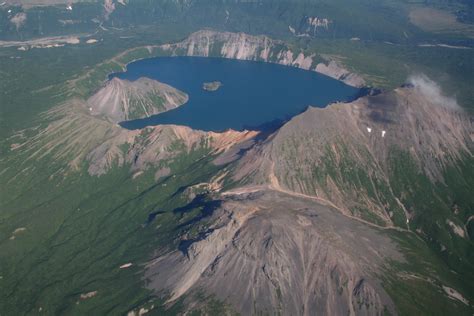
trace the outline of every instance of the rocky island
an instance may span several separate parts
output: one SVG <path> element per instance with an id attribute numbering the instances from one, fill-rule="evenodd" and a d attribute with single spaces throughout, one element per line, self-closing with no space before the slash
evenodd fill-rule
<path id="1" fill-rule="evenodd" d="M 212 82 L 207 82 L 203 83 L 203 89 L 207 91 L 216 91 L 222 86 L 222 82 L 218 81 L 214 81 Z"/>

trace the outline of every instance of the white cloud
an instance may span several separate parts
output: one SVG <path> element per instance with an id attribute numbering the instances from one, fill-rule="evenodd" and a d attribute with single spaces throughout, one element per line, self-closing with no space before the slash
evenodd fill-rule
<path id="1" fill-rule="evenodd" d="M 432 102 L 443 106 L 450 107 L 454 108 L 458 106 L 456 99 L 451 97 L 448 97 L 442 94 L 441 87 L 435 82 L 429 78 L 425 75 L 421 74 L 422 75 L 414 75 L 408 78 L 408 82 L 412 84 L 417 90 Z"/>

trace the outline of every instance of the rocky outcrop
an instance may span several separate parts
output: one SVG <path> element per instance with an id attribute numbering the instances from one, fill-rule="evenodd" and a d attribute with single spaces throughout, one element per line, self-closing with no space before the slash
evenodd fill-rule
<path id="1" fill-rule="evenodd" d="M 219 208 L 214 211 L 213 223 L 200 238 L 189 237 L 181 241 L 180 250 L 161 256 L 151 262 L 147 269 L 148 286 L 159 294 L 170 293 L 167 299 L 170 304 L 185 296 L 189 304 L 203 303 L 192 296 L 201 289 L 230 304 L 243 315 L 261 314 L 304 315 L 380 315 L 385 310 L 395 313 L 392 302 L 381 286 L 377 276 L 385 260 L 403 260 L 388 237 L 374 229 L 345 217 L 311 200 L 293 197 L 285 194 L 268 191 L 254 194 L 228 194 Z"/>
<path id="2" fill-rule="evenodd" d="M 122 80 L 118 78 L 114 78 L 106 82 L 105 86 L 87 100 L 90 113 L 95 116 L 101 116 L 112 122 L 116 123 L 122 121 L 146 117 L 166 111 L 177 107 L 187 102 L 188 96 L 184 93 L 170 86 L 148 78 L 141 78 L 135 81 Z"/>
<path id="3" fill-rule="evenodd" d="M 222 154 L 227 151 L 243 142 L 253 139 L 257 134 L 257 132 L 249 131 L 238 132 L 229 130 L 223 133 L 196 131 L 184 126 L 163 125 L 152 127 L 148 127 L 144 129 L 136 131 L 130 131 L 121 129 L 120 133 L 100 143 L 87 154 L 86 159 L 89 164 L 88 172 L 92 175 L 100 175 L 104 174 L 114 166 L 120 167 L 126 164 L 131 165 L 131 171 L 145 170 L 150 167 L 154 166 L 158 166 L 161 162 L 165 162 L 183 154 L 188 154 L 193 151 L 201 149 L 207 150 L 209 155 L 215 155 Z M 124 150 L 125 146 L 128 150 Z"/>
<path id="4" fill-rule="evenodd" d="M 296 27 L 289 25 L 289 31 L 294 35 L 300 37 L 308 37 L 315 36 L 321 31 L 327 31 L 333 22 L 333 21 L 328 18 L 323 17 L 311 16 L 304 16 Z"/>
<path id="5" fill-rule="evenodd" d="M 210 56 L 244 60 L 250 60 L 276 63 L 284 65 L 291 66 L 322 73 L 344 82 L 349 85 L 360 87 L 364 86 L 365 82 L 360 76 L 351 73 L 343 68 L 343 66 L 334 62 L 325 68 L 317 61 L 321 59 L 315 54 L 306 54 L 303 50 L 293 48 L 281 41 L 274 40 L 266 36 L 255 36 L 242 33 L 220 32 L 205 30 L 191 34 L 188 38 L 181 42 L 173 44 L 166 44 L 159 47 L 167 53 L 173 55 L 199 56 L 206 57 Z"/>
<path id="6" fill-rule="evenodd" d="M 333 60 L 330 60 L 326 63 L 328 64 L 322 63 L 317 64 L 315 71 L 344 82 L 351 86 L 360 87 L 364 87 L 365 83 L 364 79 L 358 75 L 350 72 L 342 66 L 337 62 Z"/>

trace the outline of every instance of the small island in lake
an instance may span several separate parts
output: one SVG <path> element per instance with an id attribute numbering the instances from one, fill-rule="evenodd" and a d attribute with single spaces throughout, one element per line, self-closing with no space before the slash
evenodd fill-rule
<path id="1" fill-rule="evenodd" d="M 207 91 L 217 91 L 222 85 L 223 84 L 219 81 L 214 81 L 212 82 L 205 82 L 203 85 L 203 89 Z"/>

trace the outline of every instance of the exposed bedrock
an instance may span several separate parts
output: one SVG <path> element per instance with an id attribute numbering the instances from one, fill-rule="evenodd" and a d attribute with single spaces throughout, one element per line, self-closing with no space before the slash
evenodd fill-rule
<path id="1" fill-rule="evenodd" d="M 291 47 L 287 44 L 281 41 L 272 39 L 264 35 L 256 36 L 243 33 L 220 32 L 208 30 L 204 30 L 193 33 L 186 39 L 178 43 L 161 45 L 160 48 L 173 55 L 177 55 L 210 57 L 219 57 L 243 60 L 249 60 L 271 62 L 301 68 L 307 70 L 315 71 L 345 82 L 346 84 L 358 87 L 364 86 L 365 82 L 362 77 L 347 70 L 338 62 L 334 60 L 328 60 L 314 53 L 309 55 L 300 49 Z M 320 62 L 323 58 L 325 62 Z"/>

